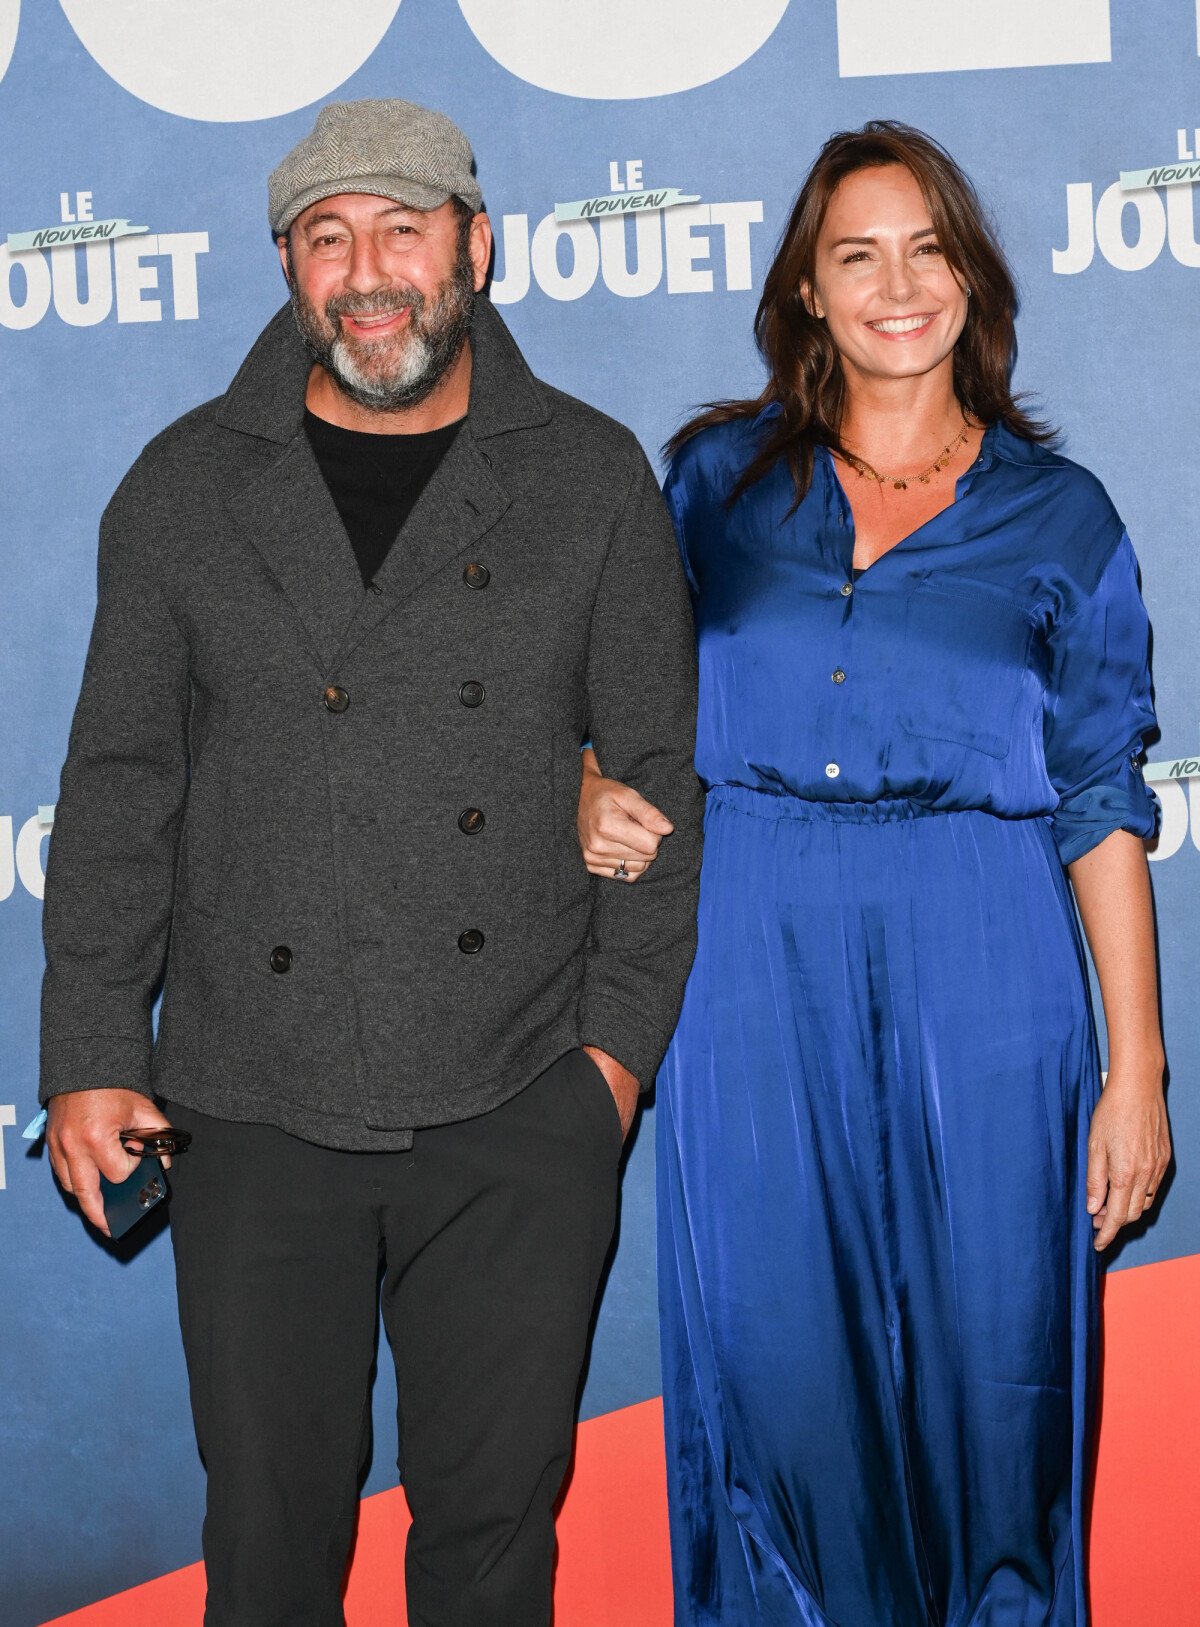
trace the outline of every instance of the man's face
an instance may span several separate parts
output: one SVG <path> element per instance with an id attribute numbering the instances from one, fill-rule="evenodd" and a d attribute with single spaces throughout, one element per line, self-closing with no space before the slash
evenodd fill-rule
<path id="1" fill-rule="evenodd" d="M 483 287 L 491 248 L 490 224 L 482 213 L 465 221 L 451 201 L 432 211 L 419 211 L 371 194 L 340 194 L 313 204 L 296 219 L 287 238 L 279 239 L 280 256 L 290 284 L 295 318 L 310 353 L 348 397 L 370 410 L 393 411 L 414 405 L 429 395 L 456 360 L 468 335 L 475 294 Z"/>

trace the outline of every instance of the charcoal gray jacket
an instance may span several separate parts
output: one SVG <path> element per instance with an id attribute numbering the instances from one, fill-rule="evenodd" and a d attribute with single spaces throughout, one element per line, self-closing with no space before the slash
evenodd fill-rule
<path id="1" fill-rule="evenodd" d="M 510 1097 L 571 1046 L 599 1045 L 649 1085 L 674 1027 L 693 951 L 702 801 L 693 768 L 695 687 L 693 627 L 671 530 L 651 469 L 630 431 L 534 378 L 497 312 L 481 300 L 472 333 L 474 360 L 468 420 L 400 532 L 372 591 L 364 591 L 352 549 L 301 426 L 309 362 L 286 307 L 265 329 L 226 393 L 180 419 L 145 448 L 101 521 L 98 607 L 51 839 L 46 892 L 41 1096 L 109 1085 L 158 1095 L 225 1119 L 266 1122 L 327 1146 L 403 1148 L 415 1128 L 476 1116 Z M 635 785 L 676 823 L 647 879 L 631 887 L 587 876 L 575 831 L 581 740 L 590 733 L 605 771 Z M 160 982 L 163 1006 L 155 1041 L 150 1018 Z"/>

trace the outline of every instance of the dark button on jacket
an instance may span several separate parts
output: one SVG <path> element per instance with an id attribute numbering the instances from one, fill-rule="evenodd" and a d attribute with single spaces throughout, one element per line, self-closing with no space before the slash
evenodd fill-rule
<path id="1" fill-rule="evenodd" d="M 485 696 L 485 689 L 482 683 L 473 680 L 462 683 L 458 691 L 459 698 L 464 707 L 475 708 L 483 703 Z"/>
<path id="2" fill-rule="evenodd" d="M 343 713 L 348 709 L 350 702 L 349 696 L 345 690 L 337 686 L 331 686 L 325 689 L 323 698 L 325 707 L 331 712 L 338 714 Z"/>
<path id="3" fill-rule="evenodd" d="M 292 963 L 292 953 L 289 947 L 281 945 L 274 948 L 270 951 L 269 961 L 272 971 L 279 974 L 289 973 Z"/>
<path id="4" fill-rule="evenodd" d="M 463 572 L 463 581 L 469 588 L 480 590 L 486 587 L 490 579 L 490 573 L 487 567 L 476 561 L 467 565 Z"/>
<path id="5" fill-rule="evenodd" d="M 477 929 L 469 929 L 461 934 L 458 939 L 458 947 L 464 954 L 473 955 L 481 950 L 485 941 L 484 934 Z"/>

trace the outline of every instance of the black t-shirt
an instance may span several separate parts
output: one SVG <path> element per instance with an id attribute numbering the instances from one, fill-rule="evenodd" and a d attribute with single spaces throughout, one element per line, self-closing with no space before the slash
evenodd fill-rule
<path id="1" fill-rule="evenodd" d="M 305 409 L 304 427 L 319 467 L 351 541 L 365 587 L 371 585 L 399 531 L 465 420 L 429 432 L 380 434 L 346 429 L 318 417 Z"/>

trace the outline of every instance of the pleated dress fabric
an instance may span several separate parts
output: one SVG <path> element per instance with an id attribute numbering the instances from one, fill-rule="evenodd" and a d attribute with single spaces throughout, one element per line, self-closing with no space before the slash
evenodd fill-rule
<path id="1" fill-rule="evenodd" d="M 1098 1268 L 1084 1196 L 1086 1134 L 1100 1079 L 1084 959 L 1063 866 L 1119 828 L 1150 835 L 1156 812 L 1136 764 L 1151 725 L 1147 627 L 1131 545 L 1102 487 L 1082 468 L 993 426 L 949 507 L 854 579 L 852 514 L 831 458 L 819 453 L 812 488 L 794 514 L 789 473 L 779 467 L 730 508 L 725 500 L 765 426 L 762 418 L 705 432 L 682 449 L 666 483 L 697 612 L 701 683 L 697 768 L 708 789 L 698 955 L 658 1089 L 659 1264 L 672 1549 L 677 1627 L 1078 1627 L 1087 1620 L 1083 1520 L 1096 1364 Z"/>

